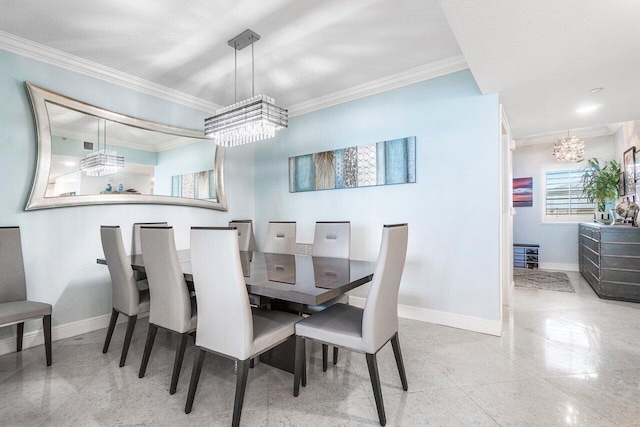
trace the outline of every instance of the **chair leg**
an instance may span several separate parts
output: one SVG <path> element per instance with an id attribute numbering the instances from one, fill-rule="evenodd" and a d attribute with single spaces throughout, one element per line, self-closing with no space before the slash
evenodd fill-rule
<path id="1" fill-rule="evenodd" d="M 399 340 L 397 332 L 392 338 L 391 341 L 400 377 L 404 391 L 408 391 L 408 385 L 404 366 Z"/>
<path id="2" fill-rule="evenodd" d="M 322 364 L 323 372 L 328 370 L 327 369 L 328 349 L 328 345 L 326 344 L 322 344 Z"/>
<path id="3" fill-rule="evenodd" d="M 185 413 L 188 414 L 191 412 L 195 395 L 197 388 L 206 353 L 201 347 L 197 353 L 194 357 L 194 362 L 190 384 L 188 394 L 187 402 L 185 408 Z"/>
<path id="4" fill-rule="evenodd" d="M 145 376 L 146 370 L 156 335 L 158 327 L 155 325 L 150 323 L 149 325 L 147 337 L 145 347 L 141 364 L 139 372 L 139 378 L 143 378 Z"/>
<path id="5" fill-rule="evenodd" d="M 127 331 L 126 329 L 125 339 L 120 360 L 119 367 L 124 367 L 126 359 L 131 341 L 137 319 L 137 315 L 128 317 Z"/>
<path id="6" fill-rule="evenodd" d="M 171 395 L 175 394 L 180 373 L 185 351 L 188 339 L 188 333 L 184 333 L 180 335 L 177 347 L 171 384 L 170 391 Z"/>
<path id="7" fill-rule="evenodd" d="M 301 385 L 306 388 L 307 382 L 307 368 L 306 347 L 306 341 L 304 341 L 305 344 L 303 345 L 302 352 L 302 359 L 303 363 L 302 366 L 301 381 Z"/>
<path id="8" fill-rule="evenodd" d="M 306 363 L 304 355 L 305 339 L 300 336 L 295 336 L 295 354 L 294 377 L 294 381 L 293 396 L 296 397 L 299 395 L 299 388 L 302 376 L 303 366 Z"/>
<path id="9" fill-rule="evenodd" d="M 376 355 L 367 353 L 366 356 L 367 363 L 373 390 L 378 413 L 380 423 L 383 427 L 386 423 L 386 419 L 383 401 L 380 381 Z"/>
<path id="10" fill-rule="evenodd" d="M 22 352 L 23 340 L 24 326 L 24 322 L 17 324 L 17 352 Z"/>
<path id="11" fill-rule="evenodd" d="M 249 359 L 247 359 L 242 361 L 238 361 L 238 369 L 234 406 L 232 423 L 232 427 L 238 427 L 240 423 L 240 420 L 248 376 L 249 364 Z"/>
<path id="12" fill-rule="evenodd" d="M 52 362 L 52 348 L 51 325 L 51 315 L 45 315 L 43 318 L 43 328 L 44 332 L 45 344 L 46 360 L 47 366 L 51 366 Z"/>
<path id="13" fill-rule="evenodd" d="M 116 324 L 117 319 L 119 314 L 119 312 L 114 309 L 113 308 L 112 312 L 108 329 L 103 349 L 103 353 L 107 353 L 108 349 Z"/>
<path id="14" fill-rule="evenodd" d="M 338 361 L 338 351 L 339 351 L 338 347 L 333 347 L 333 364 L 336 365 L 337 365 Z"/>

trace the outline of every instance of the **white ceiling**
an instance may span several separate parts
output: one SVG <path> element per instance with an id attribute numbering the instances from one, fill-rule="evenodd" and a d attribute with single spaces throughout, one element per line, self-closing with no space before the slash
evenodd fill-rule
<path id="1" fill-rule="evenodd" d="M 325 106 L 362 95 L 372 83 L 400 75 L 399 84 L 416 69 L 460 57 L 461 50 L 483 93 L 499 93 L 516 140 L 569 129 L 592 128 L 640 118 L 640 39 L 636 30 L 640 16 L 640 1 L 563 0 L 516 1 L 422 0 L 270 0 L 165 1 L 31 0 L 0 0 L 0 32 L 42 45 L 103 68 L 97 74 L 114 71 L 202 100 L 205 109 L 234 102 L 234 52 L 226 42 L 249 27 L 263 37 L 255 44 L 256 91 L 274 97 L 277 103 L 299 114 L 318 105 Z M 239 99 L 250 96 L 250 47 L 238 53 Z M 577 108 L 596 103 L 602 106 L 589 114 L 577 114 Z M 605 87 L 600 93 L 589 94 L 590 88 Z M 457 69 L 446 65 L 433 69 Z"/>
<path id="2" fill-rule="evenodd" d="M 255 45 L 256 93 L 263 93 L 275 98 L 277 103 L 287 107 L 421 66 L 459 55 L 460 50 L 437 0 L 324 0 L 219 0 L 215 1 L 145 0 L 20 0 L 0 0 L 0 30 L 19 37 L 196 97 L 222 105 L 231 104 L 234 99 L 234 51 L 226 42 L 249 27 L 263 37 Z M 250 96 L 251 49 L 238 52 L 239 99 Z"/>
<path id="3" fill-rule="evenodd" d="M 557 0 L 515 1 L 493 0 L 474 1 L 462 0 L 440 0 L 457 40 L 473 74 L 483 93 L 499 93 L 515 138 L 575 128 L 587 128 L 640 118 L 640 1 L 634 0 Z M 601 104 L 600 108 L 589 114 L 577 114 L 576 110 L 589 104 Z M 591 95 L 589 90 L 598 87 L 604 87 L 603 91 Z"/>

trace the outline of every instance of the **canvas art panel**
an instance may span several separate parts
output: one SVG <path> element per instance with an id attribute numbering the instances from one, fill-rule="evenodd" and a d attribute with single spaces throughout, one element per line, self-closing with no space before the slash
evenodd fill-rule
<path id="1" fill-rule="evenodd" d="M 513 178 L 513 207 L 533 207 L 533 177 L 526 177 L 524 178 Z"/>
<path id="2" fill-rule="evenodd" d="M 215 182 L 215 175 L 214 170 L 198 172 L 172 176 L 172 180 L 171 195 L 177 197 L 184 197 L 196 199 L 216 199 Z"/>
<path id="3" fill-rule="evenodd" d="M 289 192 L 301 192 L 319 190 L 364 187 L 383 185 L 416 183 L 416 137 L 407 137 L 398 139 L 298 156 L 289 158 Z"/>

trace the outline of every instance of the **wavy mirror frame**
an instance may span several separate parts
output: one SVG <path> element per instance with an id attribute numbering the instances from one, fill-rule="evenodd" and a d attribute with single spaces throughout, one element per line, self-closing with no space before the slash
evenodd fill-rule
<path id="1" fill-rule="evenodd" d="M 58 93 L 37 86 L 29 82 L 24 83 L 29 96 L 34 116 L 37 141 L 37 161 L 31 191 L 25 207 L 25 211 L 53 208 L 92 205 L 117 204 L 151 204 L 176 205 L 228 211 L 224 189 L 223 170 L 225 148 L 217 145 L 214 162 L 214 168 L 216 175 L 216 202 L 160 195 L 130 195 L 126 194 L 108 195 L 83 195 L 71 197 L 45 197 L 46 188 L 51 166 L 52 145 L 51 126 L 46 106 L 47 102 L 90 115 L 137 128 L 183 137 L 191 137 L 201 139 L 206 139 L 203 131 L 187 129 L 165 125 L 117 113 L 67 97 Z"/>

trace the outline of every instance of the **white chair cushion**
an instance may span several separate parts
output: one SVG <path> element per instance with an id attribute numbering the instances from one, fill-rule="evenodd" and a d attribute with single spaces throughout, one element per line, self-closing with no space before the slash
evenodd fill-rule
<path id="1" fill-rule="evenodd" d="M 284 340 L 295 333 L 295 324 L 303 318 L 295 314 L 271 310 L 267 310 L 256 308 L 252 308 L 253 322 L 253 333 L 254 337 L 253 342 L 252 355 L 259 354 L 273 345 Z"/>
<path id="2" fill-rule="evenodd" d="M 362 336 L 362 327 L 363 309 L 343 304 L 338 303 L 297 323 L 295 327 L 296 335 L 334 345 L 351 349 L 357 351 L 366 352 L 370 349 L 365 348 Z"/>
<path id="3" fill-rule="evenodd" d="M 148 288 L 147 290 L 140 291 L 138 314 L 148 313 L 150 309 L 150 296 Z"/>
<path id="4" fill-rule="evenodd" d="M 191 306 L 191 312 L 190 327 L 190 331 L 195 330 L 196 330 L 197 326 L 197 303 L 196 305 L 197 300 L 195 298 L 191 298 L 190 300 Z"/>
<path id="5" fill-rule="evenodd" d="M 138 280 L 136 283 L 136 285 L 139 291 L 149 290 L 148 280 L 146 279 L 142 279 L 144 280 Z M 134 272 L 135 274 L 135 271 Z"/>
<path id="6" fill-rule="evenodd" d="M 349 300 L 348 296 L 343 294 L 328 301 L 322 304 L 316 305 L 310 305 L 306 306 L 303 310 L 305 314 L 316 314 L 321 311 L 322 311 L 335 304 L 340 303 L 344 304 L 348 304 Z"/>
<path id="7" fill-rule="evenodd" d="M 16 301 L 10 302 L 0 303 L 0 326 L 22 321 L 47 315 L 51 315 L 52 311 L 52 307 L 50 304 L 31 301 Z"/>

